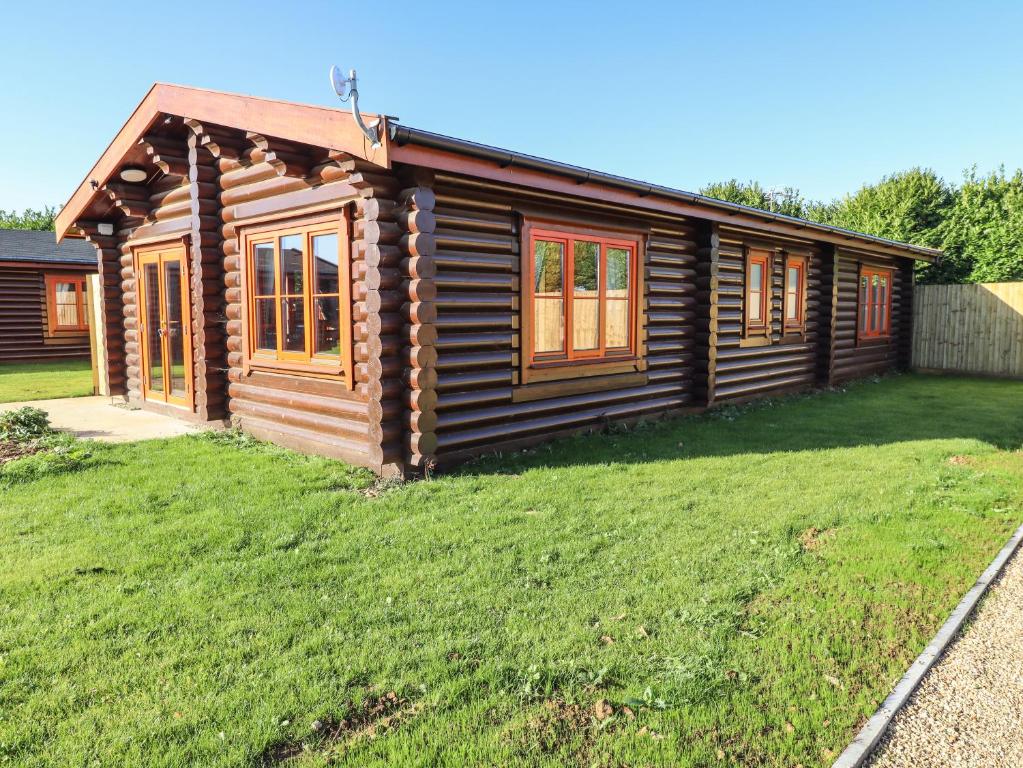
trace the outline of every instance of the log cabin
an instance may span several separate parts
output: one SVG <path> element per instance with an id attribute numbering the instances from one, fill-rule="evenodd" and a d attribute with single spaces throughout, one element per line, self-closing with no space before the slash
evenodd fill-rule
<path id="1" fill-rule="evenodd" d="M 58 237 L 79 233 L 95 246 L 104 289 L 104 321 L 111 388 L 130 402 L 199 422 L 230 421 L 248 433 L 295 449 L 333 456 L 384 474 L 414 473 L 600 426 L 836 384 L 908 365 L 914 261 L 935 261 L 939 252 L 411 128 L 388 116 L 376 116 L 375 140 L 345 111 L 158 83 L 149 91 L 58 216 Z"/>
<path id="2" fill-rule="evenodd" d="M 81 238 L 68 238 L 58 244 L 50 231 L 0 230 L 0 364 L 11 362 L 31 362 L 90 359 L 89 327 L 86 300 L 86 277 L 97 272 L 96 250 Z"/>

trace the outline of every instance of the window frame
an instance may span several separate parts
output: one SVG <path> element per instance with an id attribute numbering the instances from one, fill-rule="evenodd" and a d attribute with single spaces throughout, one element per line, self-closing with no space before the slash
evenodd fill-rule
<path id="1" fill-rule="evenodd" d="M 786 254 L 784 263 L 783 284 L 783 327 L 786 334 L 801 334 L 805 332 L 806 322 L 807 272 L 808 265 L 806 256 L 791 254 Z M 794 320 L 789 319 L 790 294 L 788 282 L 789 272 L 793 268 L 797 269 L 799 276 L 795 293 L 796 309 L 796 315 Z"/>
<path id="2" fill-rule="evenodd" d="M 774 253 L 767 248 L 747 247 L 744 262 L 743 309 L 743 328 L 745 337 L 770 337 L 772 324 L 771 309 L 773 290 L 773 269 Z M 762 278 L 760 302 L 760 321 L 752 321 L 750 311 L 752 288 L 751 274 L 753 265 L 761 264 L 762 272 Z"/>
<path id="3" fill-rule="evenodd" d="M 521 287 L 519 304 L 521 315 L 521 383 L 640 371 L 644 369 L 645 344 L 642 335 L 644 311 L 640 304 L 643 293 L 645 250 L 645 234 L 632 230 L 605 228 L 571 221 L 524 217 L 521 230 Z M 534 247 L 536 240 L 562 241 L 565 247 L 562 271 L 562 314 L 564 326 L 563 347 L 559 352 L 535 353 L 534 304 Z M 572 341 L 572 296 L 574 281 L 574 254 L 573 241 L 599 242 L 597 301 L 598 305 L 598 346 L 593 350 L 575 350 Z M 629 260 L 628 315 L 628 345 L 609 349 L 606 344 L 606 309 L 608 302 L 623 299 L 607 299 L 607 247 L 629 249 Z"/>
<path id="4" fill-rule="evenodd" d="M 351 268 L 352 251 L 350 213 L 345 206 L 328 212 L 247 222 L 239 228 L 241 288 L 243 312 L 243 371 L 246 375 L 254 369 L 351 380 L 353 361 L 353 334 Z M 303 237 L 303 351 L 283 350 L 281 298 L 298 294 L 282 294 L 280 238 L 297 234 Z M 274 250 L 274 312 L 277 346 L 275 351 L 256 348 L 256 311 L 255 246 L 272 242 Z M 312 318 L 315 296 L 338 297 L 339 353 L 335 356 L 315 352 L 315 330 Z M 315 289 L 315 267 L 312 240 L 314 236 L 336 234 L 338 241 L 338 293 L 318 293 Z"/>
<path id="5" fill-rule="evenodd" d="M 858 343 L 886 342 L 891 338 L 892 298 L 894 283 L 894 269 L 861 263 L 859 267 L 856 286 L 856 335 Z M 887 289 L 884 304 L 883 322 L 875 329 L 870 328 L 869 310 L 874 307 L 881 308 L 883 304 L 879 301 L 870 301 L 869 290 L 866 302 L 862 301 L 862 282 L 865 276 L 868 280 L 868 290 L 870 278 L 875 276 L 879 278 L 887 278 Z M 863 329 L 864 313 L 866 314 L 868 328 Z"/>
<path id="6" fill-rule="evenodd" d="M 88 276 L 86 273 L 47 273 L 44 275 L 47 318 L 47 327 L 50 335 L 66 333 L 79 333 L 88 332 L 89 328 L 87 310 L 87 291 L 86 284 Z M 76 308 L 78 323 L 74 325 L 63 325 L 58 322 L 56 295 L 56 286 L 60 283 L 75 283 Z"/>

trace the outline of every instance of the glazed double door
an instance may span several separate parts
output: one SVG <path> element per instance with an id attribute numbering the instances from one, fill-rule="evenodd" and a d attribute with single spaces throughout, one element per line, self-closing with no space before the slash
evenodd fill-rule
<path id="1" fill-rule="evenodd" d="M 184 247 L 147 250 L 138 253 L 139 338 L 141 353 L 143 394 L 146 400 L 161 402 L 179 406 L 191 407 L 193 400 L 190 311 L 186 254 Z"/>

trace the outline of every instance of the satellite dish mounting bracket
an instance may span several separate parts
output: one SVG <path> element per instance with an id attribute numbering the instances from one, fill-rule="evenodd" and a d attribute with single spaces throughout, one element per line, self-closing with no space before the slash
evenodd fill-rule
<path id="1" fill-rule="evenodd" d="M 342 102 L 351 102 L 351 108 L 354 119 L 359 128 L 369 141 L 374 149 L 379 148 L 381 144 L 379 136 L 380 119 L 375 119 L 368 124 L 363 119 L 358 107 L 358 100 L 357 77 L 355 69 L 351 69 L 347 77 L 343 76 L 340 69 L 335 65 L 330 70 L 331 84 L 336 94 Z"/>

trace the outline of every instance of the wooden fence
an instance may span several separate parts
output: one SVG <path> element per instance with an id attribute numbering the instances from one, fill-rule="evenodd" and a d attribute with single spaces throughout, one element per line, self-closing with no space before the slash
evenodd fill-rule
<path id="1" fill-rule="evenodd" d="M 917 285 L 914 290 L 914 309 L 912 354 L 913 366 L 918 370 L 951 371 L 1023 378 L 1023 282 L 956 285 Z"/>

